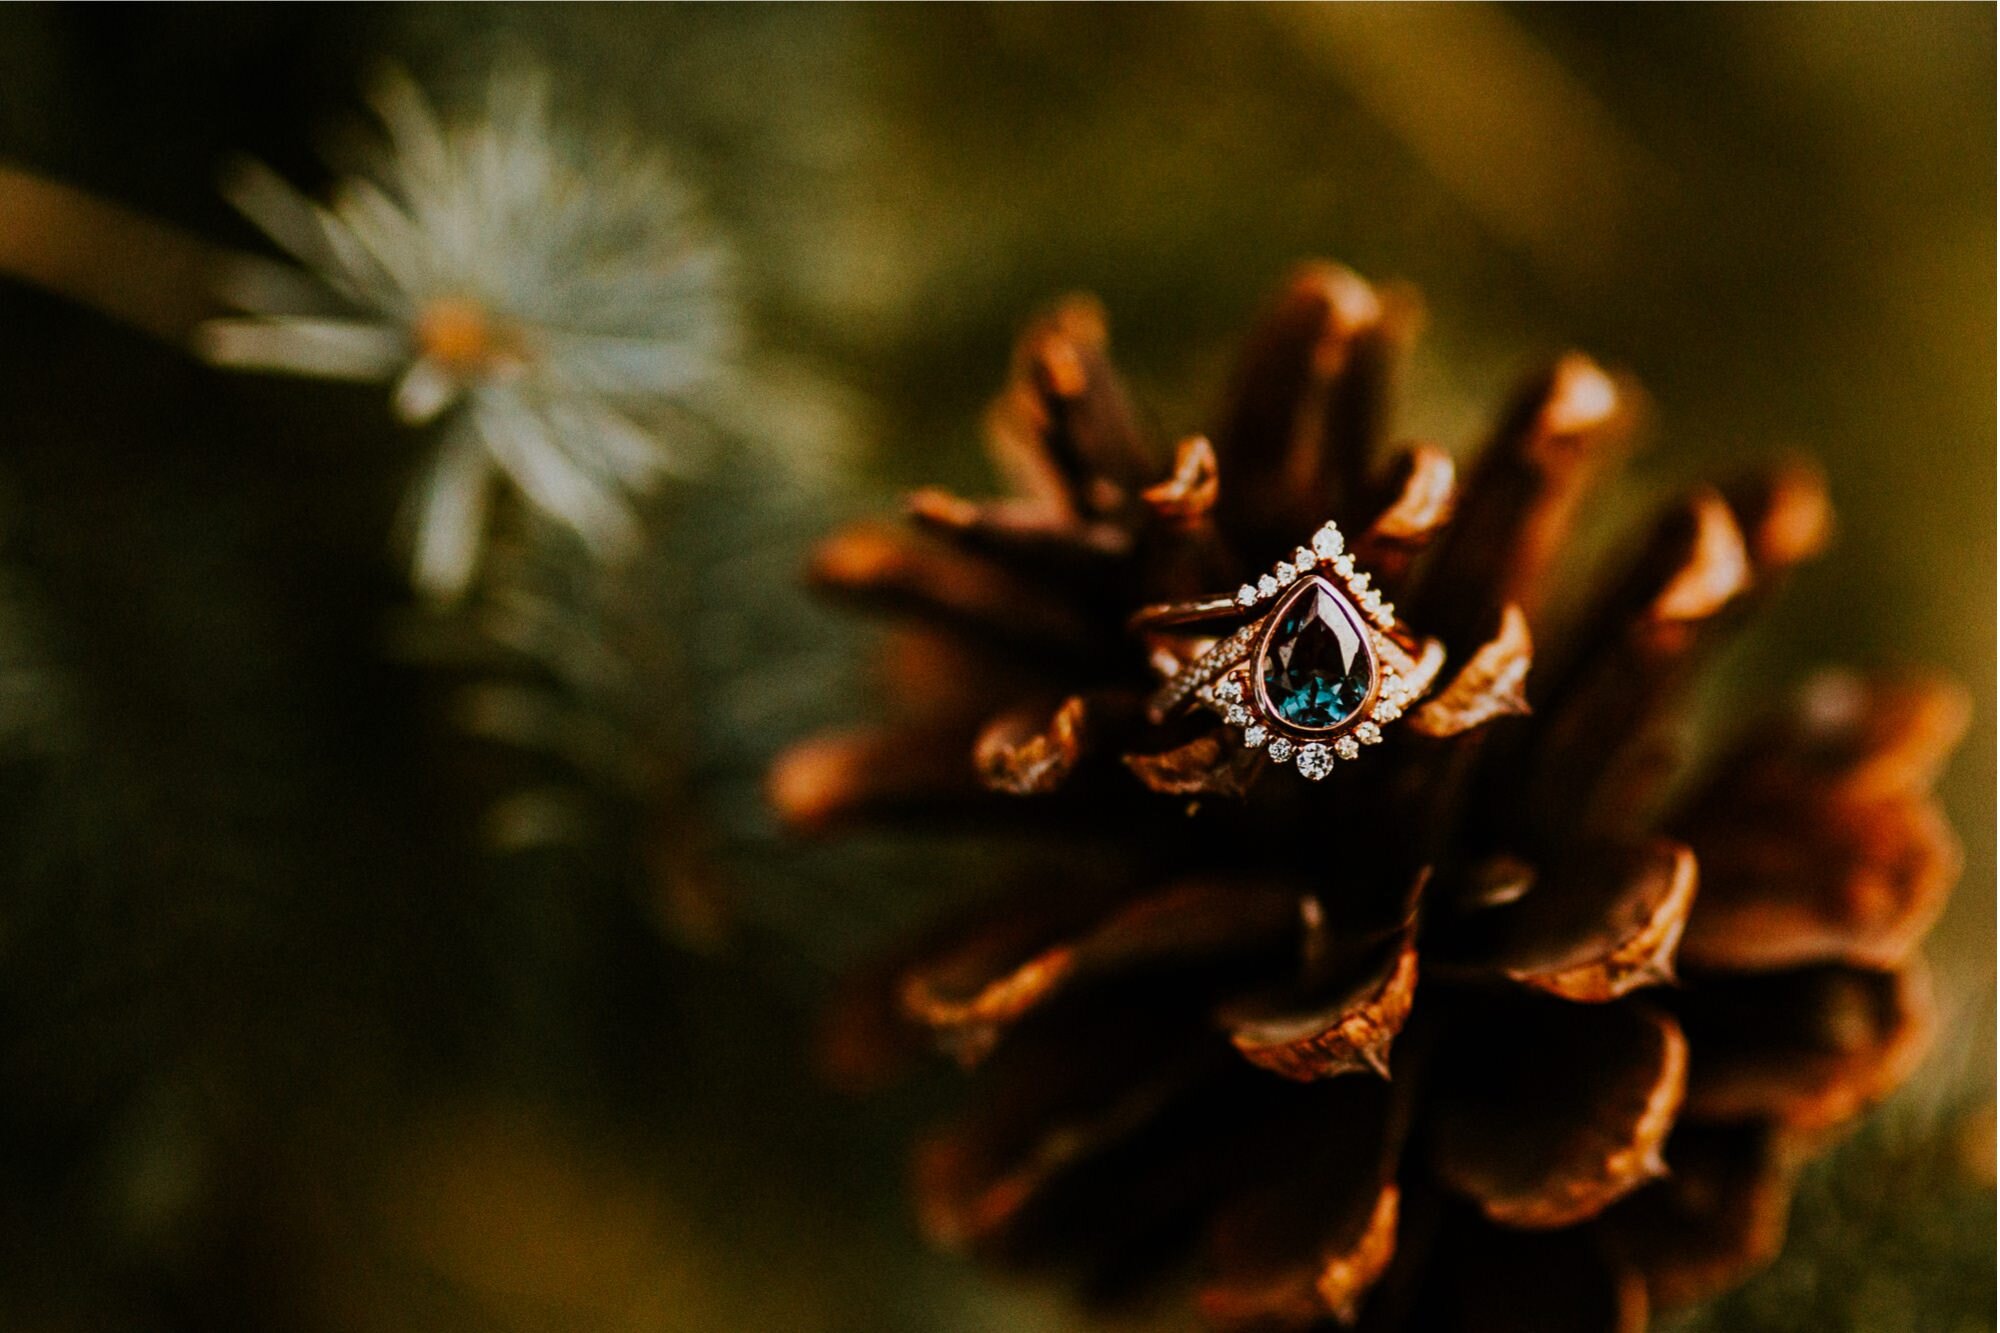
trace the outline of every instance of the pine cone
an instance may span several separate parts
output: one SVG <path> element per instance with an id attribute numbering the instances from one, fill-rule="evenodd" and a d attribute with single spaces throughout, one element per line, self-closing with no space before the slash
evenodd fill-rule
<path id="1" fill-rule="evenodd" d="M 933 1240 L 1008 1263 L 1063 1266 L 1106 1295 L 1193 1272 L 1200 1311 L 1220 1328 L 1625 1329 L 1732 1284 L 1778 1249 L 1800 1160 L 1907 1075 L 1925 1044 L 1929 1011 L 1915 948 L 1949 893 L 1958 853 L 1928 789 L 1967 719 L 1961 693 L 1938 680 L 1829 676 L 1698 773 L 1677 762 L 1689 683 L 1830 528 L 1820 477 L 1796 461 L 1681 499 L 1596 591 L 1565 598 L 1561 564 L 1579 511 L 1633 432 L 1637 390 L 1572 353 L 1527 382 L 1459 487 L 1449 454 L 1414 444 L 1377 467 L 1391 377 L 1415 330 L 1415 298 L 1316 264 L 1293 277 L 1250 338 L 1211 438 L 1189 438 L 1163 468 L 1109 362 L 1102 313 L 1075 298 L 1029 328 L 988 427 L 1011 497 L 985 503 L 924 491 L 909 502 L 916 532 L 865 526 L 836 535 L 817 553 L 816 583 L 904 622 L 890 652 L 895 721 L 798 745 L 772 771 L 771 798 L 796 828 L 943 819 L 1074 849 L 1063 882 L 1034 882 L 935 930 L 859 981 L 831 1028 L 831 1061 L 851 1080 L 881 1072 L 920 1035 L 975 1069 L 971 1105 L 916 1154 L 917 1211 Z M 1443 682 L 1369 750 L 1313 783 L 1242 744 L 1208 712 L 1159 720 L 1147 697 L 1201 645 L 1126 628 L 1140 606 L 1232 589 L 1283 558 L 1330 516 L 1406 621 L 1445 643 Z"/>

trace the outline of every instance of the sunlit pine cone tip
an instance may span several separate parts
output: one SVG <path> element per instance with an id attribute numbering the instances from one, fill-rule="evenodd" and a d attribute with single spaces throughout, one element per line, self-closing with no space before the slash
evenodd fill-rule
<path id="1" fill-rule="evenodd" d="M 1912 1071 L 1931 1025 L 1917 947 L 1952 887 L 1958 851 L 1930 789 L 1966 723 L 1966 698 L 1932 677 L 1825 674 L 1691 772 L 1681 758 L 1689 683 L 1831 530 L 1819 473 L 1794 460 L 1686 493 L 1596 575 L 1567 558 L 1574 524 L 1617 466 L 1639 414 L 1635 387 L 1574 353 L 1528 377 L 1460 478 L 1447 452 L 1422 443 L 1387 449 L 1390 385 L 1417 323 L 1414 297 L 1318 263 L 1299 270 L 1259 319 L 1208 431 L 1169 449 L 1148 436 L 1110 362 L 1103 312 L 1071 299 L 1028 327 L 986 426 L 1006 497 L 913 496 L 906 522 L 836 533 L 815 556 L 810 577 L 827 592 L 892 616 L 887 720 L 803 742 L 774 766 L 769 791 L 783 818 L 810 832 L 869 822 L 953 827 L 1084 849 L 1072 866 L 943 923 L 856 980 L 829 1027 L 828 1064 L 860 1084 L 927 1045 L 972 1070 L 964 1110 L 916 1149 L 918 1221 L 934 1242 L 1013 1266 L 1060 1268 L 1103 1298 L 1182 1286 L 1207 1322 L 1222 1329 L 1627 1330 L 1735 1284 L 1778 1251 L 1799 1164 Z M 1402 619 L 1445 642 L 1448 660 L 1430 695 L 1361 758 L 1313 784 L 1246 749 L 1208 712 L 1151 721 L 1145 704 L 1176 644 L 1126 630 L 1136 607 L 1236 588 L 1333 518 Z"/>

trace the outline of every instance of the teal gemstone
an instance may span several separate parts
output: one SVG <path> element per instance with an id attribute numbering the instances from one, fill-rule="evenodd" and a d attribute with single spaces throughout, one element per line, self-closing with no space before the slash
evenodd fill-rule
<path id="1" fill-rule="evenodd" d="M 1372 643 L 1361 617 L 1346 597 L 1324 578 L 1314 576 L 1300 582 L 1274 610 L 1275 627 L 1265 641 L 1257 668 L 1267 708 L 1294 729 L 1305 731 L 1331 731 L 1351 723 L 1373 692 L 1377 669 Z"/>

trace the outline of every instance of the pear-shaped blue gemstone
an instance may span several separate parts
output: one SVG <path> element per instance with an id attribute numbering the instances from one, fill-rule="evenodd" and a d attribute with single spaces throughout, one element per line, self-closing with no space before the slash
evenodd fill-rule
<path id="1" fill-rule="evenodd" d="M 1372 644 L 1359 614 L 1344 595 L 1325 579 L 1314 575 L 1292 590 L 1275 611 L 1276 624 L 1264 645 L 1258 668 L 1268 708 L 1292 727 L 1303 730 L 1333 730 L 1352 720 L 1372 693 L 1377 669 Z"/>

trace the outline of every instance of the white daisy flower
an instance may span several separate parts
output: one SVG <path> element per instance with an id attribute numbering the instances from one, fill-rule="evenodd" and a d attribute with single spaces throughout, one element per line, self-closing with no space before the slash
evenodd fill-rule
<path id="1" fill-rule="evenodd" d="M 337 183 L 327 204 L 314 203 L 261 165 L 241 167 L 227 187 L 232 202 L 304 268 L 247 260 L 232 276 L 227 296 L 245 316 L 212 321 L 200 330 L 203 352 L 221 364 L 304 375 L 391 383 L 394 412 L 406 423 L 440 425 L 436 457 L 412 500 L 415 582 L 424 592 L 446 600 L 464 592 L 477 568 L 495 483 L 503 481 L 543 514 L 573 529 L 601 559 L 622 558 L 640 539 L 632 502 L 661 476 L 693 465 L 722 366 L 735 349 L 737 316 L 724 249 L 703 234 L 693 197 L 656 161 L 621 142 L 567 139 L 549 119 L 547 80 L 535 73 L 511 68 L 493 76 L 478 115 L 442 122 L 407 75 L 388 73 L 370 99 L 388 134 L 361 170 Z"/>

